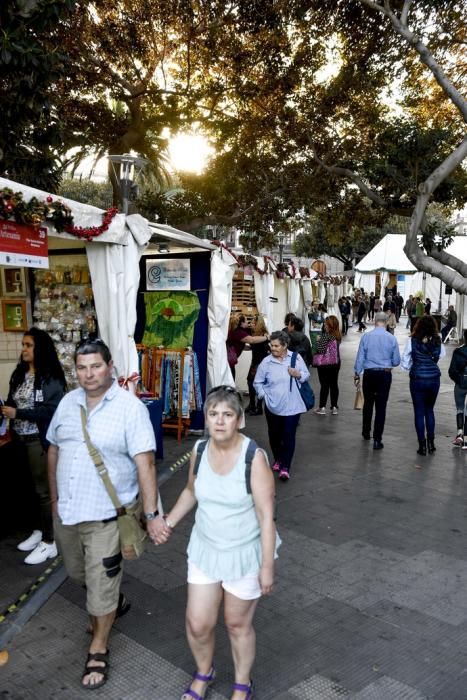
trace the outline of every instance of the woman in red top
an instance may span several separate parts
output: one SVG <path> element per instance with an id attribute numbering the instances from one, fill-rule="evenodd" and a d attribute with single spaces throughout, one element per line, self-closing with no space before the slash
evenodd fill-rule
<path id="1" fill-rule="evenodd" d="M 258 335 L 251 335 L 247 320 L 244 315 L 231 317 L 227 341 L 227 355 L 229 366 L 231 370 L 233 378 L 235 379 L 235 366 L 238 362 L 238 358 L 242 353 L 246 343 L 251 345 L 264 342 L 268 340 L 268 334 Z"/>

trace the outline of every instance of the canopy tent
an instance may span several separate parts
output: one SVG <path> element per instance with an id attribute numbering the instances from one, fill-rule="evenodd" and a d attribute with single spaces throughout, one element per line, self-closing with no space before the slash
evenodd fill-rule
<path id="1" fill-rule="evenodd" d="M 191 235 L 168 226 L 150 223 L 138 214 L 130 215 L 116 214 L 106 231 L 91 242 L 85 242 L 70 234 L 57 232 L 52 224 L 47 224 L 50 248 L 80 248 L 87 254 L 100 335 L 110 348 L 117 374 L 125 379 L 138 373 L 138 360 L 134 338 L 136 319 L 136 299 L 140 277 L 139 260 L 144 250 L 160 252 L 161 244 L 170 245 L 170 252 L 183 252 L 188 249 L 214 250 L 214 246 Z M 7 188 L 22 193 L 25 201 L 35 197 L 41 201 L 46 201 L 48 197 L 59 199 L 71 209 L 75 226 L 88 227 L 101 225 L 104 211 L 96 207 L 53 195 L 0 177 L 0 188 Z"/>
<path id="2" fill-rule="evenodd" d="M 404 274 L 412 274 L 417 271 L 415 267 L 408 259 L 403 249 L 405 242 L 405 235 L 401 234 L 386 234 L 355 267 L 355 276 L 354 283 L 355 287 L 364 289 L 368 292 L 375 292 L 376 273 L 379 272 L 381 276 L 381 288 L 382 290 L 387 286 L 390 273 Z"/>

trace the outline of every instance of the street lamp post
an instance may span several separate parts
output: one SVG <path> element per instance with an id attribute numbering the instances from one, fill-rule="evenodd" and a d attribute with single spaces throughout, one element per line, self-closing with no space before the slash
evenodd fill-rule
<path id="1" fill-rule="evenodd" d="M 285 234 L 283 233 L 279 233 L 278 236 L 279 259 L 279 263 L 282 264 L 283 260 L 283 251 L 285 243 Z"/>
<path id="2" fill-rule="evenodd" d="M 121 200 L 123 213 L 128 215 L 129 203 L 131 196 L 135 191 L 137 181 L 143 169 L 149 163 L 146 159 L 128 154 L 121 155 L 110 155 L 109 159 L 111 163 L 114 177 L 119 187 L 119 192 Z"/>

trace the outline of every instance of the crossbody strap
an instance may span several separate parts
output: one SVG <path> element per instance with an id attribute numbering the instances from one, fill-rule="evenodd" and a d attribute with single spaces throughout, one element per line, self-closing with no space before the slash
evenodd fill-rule
<path id="1" fill-rule="evenodd" d="M 89 454 L 95 466 L 97 471 L 103 482 L 109 496 L 117 512 L 118 516 L 124 515 L 126 511 L 125 507 L 121 504 L 115 489 L 110 479 L 107 469 L 99 452 L 93 445 L 91 441 L 86 427 L 87 419 L 86 412 L 83 406 L 80 405 L 82 427 L 85 440 Z"/>

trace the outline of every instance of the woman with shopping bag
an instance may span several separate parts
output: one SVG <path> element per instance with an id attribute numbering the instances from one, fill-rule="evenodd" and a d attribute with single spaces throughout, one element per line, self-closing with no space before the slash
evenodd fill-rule
<path id="1" fill-rule="evenodd" d="M 339 395 L 338 376 L 340 369 L 340 360 L 339 347 L 341 340 L 341 333 L 339 327 L 339 322 L 336 316 L 332 315 L 327 317 L 324 323 L 324 330 L 317 342 L 317 351 L 313 357 L 313 366 L 317 367 L 320 384 L 321 387 L 320 392 L 319 407 L 314 412 L 319 415 L 326 415 L 326 405 L 329 393 L 331 400 L 331 411 L 332 415 L 338 415 L 338 399 Z"/>

